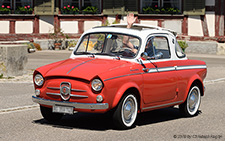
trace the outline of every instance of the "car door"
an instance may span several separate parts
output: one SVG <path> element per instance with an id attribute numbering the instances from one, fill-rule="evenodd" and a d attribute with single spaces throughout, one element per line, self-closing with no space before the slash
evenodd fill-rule
<path id="1" fill-rule="evenodd" d="M 143 61 L 145 71 L 143 75 L 144 81 L 144 85 L 143 94 L 144 102 L 145 104 L 161 102 L 168 101 L 170 101 L 176 98 L 176 79 L 177 81 L 176 73 L 174 65 L 174 61 L 171 58 L 170 43 L 167 35 L 161 35 L 157 36 L 152 36 L 147 40 L 145 48 L 145 52 L 148 54 L 149 58 L 148 60 Z M 149 46 L 152 45 L 153 47 Z M 148 42 L 153 42 L 151 43 Z"/>

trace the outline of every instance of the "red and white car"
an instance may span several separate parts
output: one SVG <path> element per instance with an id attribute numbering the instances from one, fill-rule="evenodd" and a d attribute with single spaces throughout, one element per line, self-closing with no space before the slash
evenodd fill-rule
<path id="1" fill-rule="evenodd" d="M 134 24 L 131 29 L 127 29 L 125 25 L 120 24 L 107 27 L 96 27 L 84 33 L 81 37 L 70 58 L 65 60 L 47 65 L 36 69 L 33 77 L 35 89 L 35 96 L 31 96 L 33 101 L 40 104 L 40 109 L 44 118 L 50 122 L 60 120 L 64 114 L 73 114 L 74 111 L 92 113 L 104 113 L 108 112 L 112 113 L 112 117 L 115 125 L 122 129 L 130 128 L 135 122 L 138 113 L 178 105 L 182 116 L 193 116 L 197 114 L 200 104 L 200 100 L 204 93 L 204 88 L 203 81 L 206 76 L 207 70 L 205 62 L 197 60 L 189 60 L 180 48 L 175 36 L 174 32 L 158 27 L 154 27 L 146 25 Z M 133 48 L 127 47 L 124 42 L 125 37 L 129 42 L 133 44 Z"/>

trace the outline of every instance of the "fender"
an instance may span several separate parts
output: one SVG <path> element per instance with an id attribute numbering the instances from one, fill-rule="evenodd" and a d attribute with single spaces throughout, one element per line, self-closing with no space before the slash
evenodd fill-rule
<path id="1" fill-rule="evenodd" d="M 129 83 L 126 83 L 119 88 L 115 96 L 112 104 L 112 108 L 116 107 L 122 97 L 126 91 L 130 88 L 136 88 L 137 89 L 139 93 L 140 99 L 142 99 L 141 96 L 141 94 L 140 89 L 141 89 L 136 83 L 132 82 L 127 82 Z"/>
<path id="2" fill-rule="evenodd" d="M 203 84 L 202 80 L 199 75 L 196 74 L 192 76 L 189 80 L 186 91 L 184 97 L 183 101 L 186 101 L 186 99 L 188 95 L 189 91 L 191 87 L 191 86 L 195 80 L 199 80 L 201 83 L 202 87 L 204 87 Z M 201 94 L 204 95 L 204 94 L 205 93 Z M 203 91 L 204 93 L 204 90 Z"/>

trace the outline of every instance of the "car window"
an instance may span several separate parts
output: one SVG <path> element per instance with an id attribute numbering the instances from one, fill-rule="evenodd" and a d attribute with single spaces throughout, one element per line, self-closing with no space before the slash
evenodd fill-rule
<path id="1" fill-rule="evenodd" d="M 146 45 L 145 51 L 148 55 L 150 58 L 155 59 L 166 59 L 170 58 L 171 55 L 170 54 L 169 46 L 168 41 L 166 37 L 156 36 L 154 37 L 150 37 L 147 42 Z"/>
<path id="2" fill-rule="evenodd" d="M 181 48 L 177 41 L 175 43 L 175 49 L 176 53 L 179 58 L 182 58 L 186 56 L 182 49 Z"/>
<path id="3" fill-rule="evenodd" d="M 117 56 L 127 58 L 132 58 L 136 56 L 140 46 L 140 39 L 136 37 L 122 34 L 116 33 L 91 33 L 93 34 L 89 34 L 83 37 L 82 40 L 77 49 L 75 52 L 75 55 L 86 54 L 100 55 L 104 55 Z M 125 45 L 123 40 L 125 37 L 128 38 L 130 43 L 135 47 L 136 51 L 133 51 L 132 48 L 130 48 Z"/>
<path id="4" fill-rule="evenodd" d="M 98 53 L 102 51 L 102 47 L 105 39 L 105 34 L 91 34 L 89 35 L 88 35 L 84 37 L 82 42 L 79 46 L 78 50 L 75 52 L 80 53 L 85 52 L 94 53 Z"/>

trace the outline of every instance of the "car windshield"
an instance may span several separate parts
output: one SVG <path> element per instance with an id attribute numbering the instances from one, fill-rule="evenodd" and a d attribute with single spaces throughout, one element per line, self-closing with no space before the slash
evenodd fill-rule
<path id="1" fill-rule="evenodd" d="M 126 35 L 117 33 L 91 33 L 93 34 L 88 34 L 83 37 L 74 54 L 77 55 L 89 54 L 96 55 L 115 56 L 121 57 L 124 58 L 131 58 L 135 57 L 138 51 L 140 46 L 140 42 L 139 38 L 130 35 Z M 127 45 L 128 41 L 133 46 L 129 47 Z M 126 40 L 127 42 L 124 41 Z"/>

